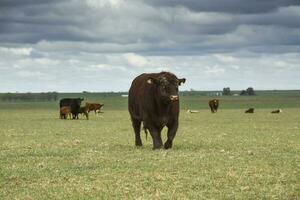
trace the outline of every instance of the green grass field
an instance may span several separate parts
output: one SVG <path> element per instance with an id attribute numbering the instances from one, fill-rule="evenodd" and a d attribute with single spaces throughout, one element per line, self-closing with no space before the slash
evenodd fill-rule
<path id="1" fill-rule="evenodd" d="M 211 97 L 183 95 L 181 99 L 180 125 L 172 150 L 152 150 L 152 141 L 150 135 L 146 141 L 144 133 L 141 137 L 145 145 L 141 148 L 134 147 L 134 135 L 126 108 L 128 99 L 117 96 L 84 96 L 91 101 L 100 101 L 105 103 L 104 113 L 96 117 L 92 112 L 88 121 L 82 116 L 80 120 L 58 120 L 58 103 L 35 102 L 31 103 L 14 102 L 14 103 L 0 102 L 0 199 L 300 199 L 300 97 L 299 92 L 283 94 L 262 94 L 252 97 L 222 97 L 220 109 L 217 114 L 210 114 L 206 101 Z M 249 107 L 256 107 L 255 114 L 245 114 L 244 110 Z M 283 108 L 282 114 L 270 114 L 271 109 Z M 200 113 L 190 114 L 185 111 L 189 109 L 198 109 Z M 166 129 L 162 137 L 166 140 Z"/>

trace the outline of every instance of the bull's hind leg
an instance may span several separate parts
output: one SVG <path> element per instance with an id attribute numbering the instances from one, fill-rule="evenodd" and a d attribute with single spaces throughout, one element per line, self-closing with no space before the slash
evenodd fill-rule
<path id="1" fill-rule="evenodd" d="M 140 137 L 141 125 L 141 121 L 134 119 L 132 119 L 132 124 L 135 134 L 135 145 L 138 146 L 142 146 L 141 135 Z"/>

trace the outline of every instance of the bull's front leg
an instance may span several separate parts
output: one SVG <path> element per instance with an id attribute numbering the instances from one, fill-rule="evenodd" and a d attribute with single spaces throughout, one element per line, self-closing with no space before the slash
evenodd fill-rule
<path id="1" fill-rule="evenodd" d="M 153 147 L 154 151 L 156 149 L 161 149 L 163 144 L 162 142 L 161 135 L 161 129 L 156 128 L 152 128 L 148 130 L 150 130 L 150 132 L 153 142 Z"/>
<path id="2" fill-rule="evenodd" d="M 178 121 L 176 120 L 175 119 L 172 123 L 168 124 L 167 123 L 168 131 L 167 136 L 168 138 L 164 145 L 164 148 L 167 149 L 172 148 L 173 142 L 173 138 L 174 140 L 178 127 Z"/>

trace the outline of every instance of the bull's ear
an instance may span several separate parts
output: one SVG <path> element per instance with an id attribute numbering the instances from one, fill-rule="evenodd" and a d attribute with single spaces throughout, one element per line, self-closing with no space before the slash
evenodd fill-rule
<path id="1" fill-rule="evenodd" d="M 184 83 L 185 83 L 186 79 L 184 78 L 180 79 L 178 79 L 178 84 L 180 85 Z"/>
<path id="2" fill-rule="evenodd" d="M 159 80 L 155 78 L 151 77 L 150 77 L 147 79 L 147 83 L 150 84 L 158 84 L 159 82 Z"/>

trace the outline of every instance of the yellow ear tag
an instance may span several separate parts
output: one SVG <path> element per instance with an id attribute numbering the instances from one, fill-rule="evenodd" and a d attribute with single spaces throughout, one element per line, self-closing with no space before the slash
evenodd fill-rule
<path id="1" fill-rule="evenodd" d="M 147 82 L 148 84 L 152 84 L 152 80 L 150 79 L 148 79 Z"/>

